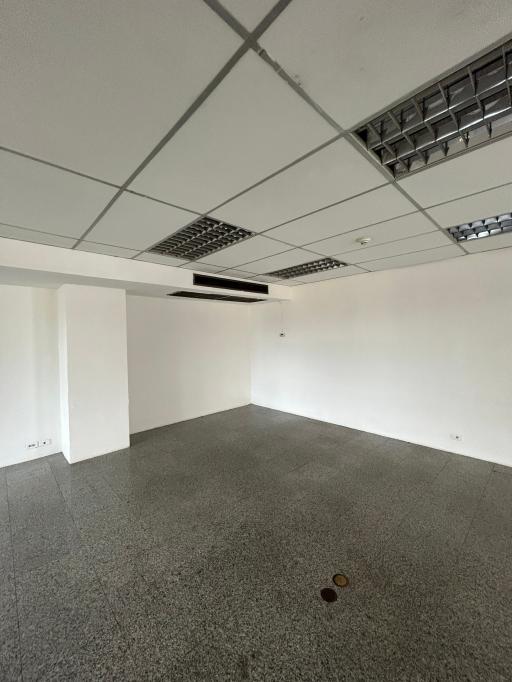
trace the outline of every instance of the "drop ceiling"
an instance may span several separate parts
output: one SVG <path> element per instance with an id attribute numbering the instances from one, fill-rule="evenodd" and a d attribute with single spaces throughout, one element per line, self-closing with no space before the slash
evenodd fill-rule
<path id="1" fill-rule="evenodd" d="M 445 228 L 512 210 L 511 136 L 502 138 L 396 180 L 365 149 L 354 132 L 401 100 L 509 39 L 504 29 L 512 25 L 512 4 L 507 0 L 453 0 L 433 4 L 420 0 L 274 1 L 153 0 L 149 3 L 59 1 L 45 4 L 21 0 L 7 4 L 3 12 L 0 133 L 0 237 L 261 281 L 295 285 L 454 258 L 512 245 L 510 233 L 457 245 Z M 151 247 L 205 215 L 256 233 L 252 237 L 193 261 L 150 252 Z M 329 256 L 348 264 L 343 268 L 282 280 L 269 274 Z"/>

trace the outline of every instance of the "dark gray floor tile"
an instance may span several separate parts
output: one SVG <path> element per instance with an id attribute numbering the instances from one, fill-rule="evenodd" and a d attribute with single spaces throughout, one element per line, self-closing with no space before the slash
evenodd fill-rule
<path id="1" fill-rule="evenodd" d="M 510 680 L 512 667 L 511 639 L 512 478 L 504 467 L 252 405 L 134 435 L 130 448 L 70 466 L 60 454 L 0 471 L 0 548 L 5 548 L 5 585 L 17 584 L 20 654 L 12 625 L 12 592 L 7 600 L 3 654 L 14 680 L 22 657 L 24 680 L 55 679 L 172 680 L 357 681 Z M 321 600 L 320 592 L 338 571 L 348 576 L 349 584 L 331 605 Z"/>
<path id="2" fill-rule="evenodd" d="M 21 680 L 21 658 L 20 654 L 18 620 L 14 578 L 12 574 L 0 577 L 0 680 Z"/>

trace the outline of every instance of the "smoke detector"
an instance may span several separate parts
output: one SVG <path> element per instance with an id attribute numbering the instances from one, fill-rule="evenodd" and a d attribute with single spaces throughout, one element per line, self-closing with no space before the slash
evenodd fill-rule
<path id="1" fill-rule="evenodd" d="M 369 237 L 361 237 L 356 239 L 356 242 L 363 246 L 366 245 L 372 241 L 373 240 Z"/>

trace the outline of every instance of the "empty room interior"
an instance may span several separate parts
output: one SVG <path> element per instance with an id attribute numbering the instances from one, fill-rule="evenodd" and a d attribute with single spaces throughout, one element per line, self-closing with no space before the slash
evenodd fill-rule
<path id="1" fill-rule="evenodd" d="M 0 19 L 0 681 L 4 682 L 75 681 L 442 682 L 511 682 L 512 670 L 512 2 L 501 0 L 1 0 Z"/>

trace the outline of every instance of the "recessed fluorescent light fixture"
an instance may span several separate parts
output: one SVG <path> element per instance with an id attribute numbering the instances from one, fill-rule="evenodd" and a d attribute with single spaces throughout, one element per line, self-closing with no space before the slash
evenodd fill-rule
<path id="1" fill-rule="evenodd" d="M 493 236 L 507 232 L 512 232 L 512 213 L 508 213 L 471 222 L 448 228 L 447 232 L 459 242 L 468 241 L 474 239 L 478 239 Z"/>
<path id="2" fill-rule="evenodd" d="M 377 159 L 397 179 L 466 150 L 498 138 L 512 131 L 512 40 L 499 47 L 425 89 L 418 92 L 356 130 L 355 135 Z"/>
<path id="3" fill-rule="evenodd" d="M 254 232 L 207 217 L 203 217 L 174 233 L 150 249 L 149 252 L 188 260 L 195 260 L 254 236 Z"/>
<path id="4" fill-rule="evenodd" d="M 287 268 L 267 273 L 267 275 L 283 279 L 288 279 L 313 274 L 319 272 L 340 268 L 346 266 L 346 264 L 335 259 L 329 258 L 324 258 Z"/>

